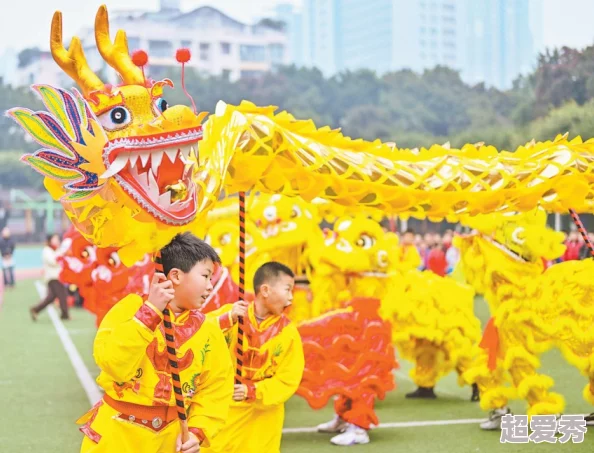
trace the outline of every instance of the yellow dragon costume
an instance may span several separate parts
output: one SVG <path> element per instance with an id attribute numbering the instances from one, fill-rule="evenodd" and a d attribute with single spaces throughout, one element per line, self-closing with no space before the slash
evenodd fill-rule
<path id="1" fill-rule="evenodd" d="M 170 80 L 154 81 L 144 77 L 143 70 L 130 59 L 125 32 L 119 30 L 113 42 L 110 37 L 106 9 L 102 6 L 96 18 L 96 41 L 101 57 L 121 75 L 121 85 L 106 85 L 88 66 L 80 40 L 74 37 L 68 50 L 63 47 L 61 17 L 57 12 L 52 23 L 51 50 L 56 63 L 77 83 L 82 92 L 43 85 L 34 86 L 48 111 L 35 112 L 21 107 L 7 112 L 42 148 L 21 158 L 45 177 L 44 182 L 49 193 L 60 202 L 72 223 L 88 241 L 99 247 L 117 247 L 123 264 L 130 266 L 147 254 L 159 250 L 181 231 L 191 231 L 203 236 L 205 216 L 216 204 L 222 192 L 230 194 L 252 190 L 301 197 L 308 202 L 319 197 L 352 209 L 375 209 L 392 214 L 400 213 L 422 218 L 457 220 L 463 214 L 527 211 L 539 205 L 549 212 L 566 212 L 570 207 L 579 212 L 594 212 L 594 143 L 558 137 L 554 142 L 534 143 L 508 154 L 489 147 L 465 146 L 459 150 L 436 146 L 418 151 L 404 150 L 376 141 L 353 140 L 327 127 L 317 129 L 312 121 L 299 121 L 287 112 L 275 113 L 275 107 L 258 107 L 246 101 L 235 107 L 220 102 L 210 117 L 184 106 L 168 106 L 164 98 L 164 89 L 173 85 Z M 589 327 L 577 324 L 577 334 L 583 336 Z M 584 351 L 575 356 L 586 370 Z"/>
<path id="2" fill-rule="evenodd" d="M 587 295 L 592 286 L 586 276 L 594 271 L 593 260 L 575 261 L 556 264 L 545 271 L 543 260 L 553 260 L 564 253 L 563 234 L 549 229 L 546 225 L 546 213 L 541 208 L 526 213 L 502 215 L 498 214 L 479 216 L 463 221 L 477 231 L 473 235 L 456 238 L 456 244 L 461 250 L 461 269 L 466 279 L 488 302 L 492 317 L 487 326 L 481 345 L 481 352 L 472 367 L 464 376 L 468 381 L 478 383 L 481 395 L 481 408 L 492 411 L 489 421 L 482 425 L 484 429 L 498 429 L 501 416 L 508 412 L 507 403 L 509 399 L 518 398 L 528 401 L 528 415 L 559 414 L 564 410 L 563 396 L 549 391 L 554 383 L 550 377 L 536 373 L 540 365 L 539 354 L 557 345 L 570 363 L 574 364 L 590 380 L 584 391 L 584 398 L 594 405 L 594 329 L 594 310 Z M 511 381 L 512 387 L 505 386 Z"/>

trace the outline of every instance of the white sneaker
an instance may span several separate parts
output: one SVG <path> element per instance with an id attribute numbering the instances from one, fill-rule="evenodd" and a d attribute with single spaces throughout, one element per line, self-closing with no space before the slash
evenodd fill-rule
<path id="1" fill-rule="evenodd" d="M 344 433 L 338 435 L 332 438 L 330 441 L 332 444 L 342 446 L 349 446 L 359 444 L 366 444 L 370 442 L 370 440 L 367 431 L 354 425 L 347 423 L 347 427 Z"/>
<path id="2" fill-rule="evenodd" d="M 343 419 L 336 414 L 333 419 L 329 422 L 323 423 L 317 426 L 317 431 L 321 433 L 341 433 L 345 431 L 347 427 L 348 423 Z"/>
<path id="3" fill-rule="evenodd" d="M 496 409 L 490 412 L 488 420 L 480 424 L 480 428 L 484 430 L 501 430 L 501 419 L 504 415 L 512 413 L 508 407 L 505 407 L 500 409 Z"/>

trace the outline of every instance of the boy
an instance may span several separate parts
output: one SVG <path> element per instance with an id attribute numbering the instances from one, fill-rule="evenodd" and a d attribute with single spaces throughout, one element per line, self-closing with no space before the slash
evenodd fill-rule
<path id="1" fill-rule="evenodd" d="M 104 398 L 87 414 L 78 422 L 86 424 L 80 429 L 85 435 L 80 452 L 156 453 L 175 452 L 196 453 L 208 445 L 225 423 L 232 394 L 233 369 L 224 338 L 218 325 L 198 311 L 212 289 L 210 278 L 219 257 L 211 247 L 190 233 L 185 233 L 176 236 L 160 253 L 165 274 L 156 273 L 153 278 L 148 297 L 144 302 L 139 295 L 129 295 L 117 303 L 108 313 L 101 323 L 94 344 L 94 355 L 101 372 L 97 381 L 105 392 Z M 169 305 L 174 330 L 178 365 L 191 439 L 182 445 L 180 424 L 177 417 L 171 375 L 164 335 L 163 310 Z"/>
<path id="2" fill-rule="evenodd" d="M 253 278 L 255 301 L 249 305 L 241 301 L 224 307 L 207 315 L 218 320 L 226 336 L 230 354 L 234 359 L 237 342 L 238 329 L 237 318 L 242 315 L 244 332 L 243 351 L 242 383 L 234 386 L 233 401 L 225 427 L 204 453 L 279 453 L 284 416 L 284 404 L 295 392 L 300 384 L 304 368 L 304 358 L 301 340 L 297 329 L 282 312 L 291 304 L 294 285 L 294 274 L 287 266 L 276 262 L 268 262 L 257 270 Z"/>

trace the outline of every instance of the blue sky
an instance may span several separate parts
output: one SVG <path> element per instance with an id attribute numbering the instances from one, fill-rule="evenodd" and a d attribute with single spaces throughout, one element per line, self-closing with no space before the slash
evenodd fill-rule
<path id="1" fill-rule="evenodd" d="M 64 34 L 69 37 L 84 25 L 92 25 L 97 7 L 104 2 L 111 9 L 136 8 L 157 8 L 158 0 L 7 0 L 11 2 L 10 9 L 5 8 L 0 16 L 0 55 L 7 48 L 11 47 L 19 50 L 25 47 L 34 46 L 48 47 L 49 27 L 52 14 L 57 9 L 62 10 L 64 17 Z M 594 0 L 532 0 L 543 4 L 543 44 L 548 47 L 558 47 L 564 45 L 581 48 L 594 42 L 594 27 L 592 23 L 594 16 Z M 182 0 L 182 9 L 187 10 L 200 5 L 212 5 L 222 10 L 233 17 L 249 23 L 257 16 L 264 16 L 278 0 Z M 301 4 L 302 0 L 282 0 L 289 3 Z"/>

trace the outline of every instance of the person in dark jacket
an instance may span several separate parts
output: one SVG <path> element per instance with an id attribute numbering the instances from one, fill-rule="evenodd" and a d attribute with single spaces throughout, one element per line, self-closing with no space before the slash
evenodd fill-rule
<path id="1" fill-rule="evenodd" d="M 14 265 L 14 256 L 15 244 L 14 240 L 11 236 L 9 228 L 5 227 L 2 231 L 2 236 L 0 239 L 0 247 L 1 265 L 3 272 L 4 286 L 8 288 L 12 288 L 15 286 Z"/>

